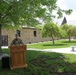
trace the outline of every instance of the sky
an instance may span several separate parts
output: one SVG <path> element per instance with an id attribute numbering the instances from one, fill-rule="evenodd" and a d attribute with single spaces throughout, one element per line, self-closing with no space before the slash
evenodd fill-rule
<path id="1" fill-rule="evenodd" d="M 74 11 L 70 14 L 72 15 L 65 15 L 64 13 L 64 15 L 69 23 L 71 23 L 76 24 L 75 20 L 76 22 L 76 0 L 58 0 L 57 3 L 57 5 L 62 9 L 66 9 L 64 10 L 68 9 L 72 9 Z M 55 21 L 59 21 L 58 22 L 62 20 L 63 18 L 59 19 L 55 19 Z"/>

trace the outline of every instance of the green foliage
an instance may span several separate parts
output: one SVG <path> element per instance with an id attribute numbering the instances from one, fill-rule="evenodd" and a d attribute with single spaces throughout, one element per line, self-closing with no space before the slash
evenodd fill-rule
<path id="1" fill-rule="evenodd" d="M 58 7 L 58 12 L 57 10 L 58 18 L 61 18 L 63 15 L 62 11 L 63 12 L 68 15 L 70 15 L 71 14 L 73 10 L 71 9 L 67 10 L 63 10 Z"/>
<path id="2" fill-rule="evenodd" d="M 73 10 L 71 9 L 68 10 L 64 12 L 69 15 L 71 14 Z"/>
<path id="3" fill-rule="evenodd" d="M 15 28 L 21 27 L 24 26 L 29 26 L 30 28 L 30 26 L 34 27 L 35 25 L 39 24 L 39 21 L 35 19 L 37 18 L 41 19 L 45 22 L 50 21 L 51 20 L 53 15 L 52 14 L 53 10 L 57 10 L 57 12 L 60 8 L 59 9 L 57 5 L 56 4 L 57 0 L 0 0 L 0 26 L 1 24 L 0 29 L 0 37 L 1 35 L 1 31 L 2 27 L 5 28 L 10 28 L 10 29 L 14 27 Z M 0 46 L 0 51 L 1 49 L 1 44 Z M 0 41 L 1 43 L 1 39 Z"/>
<path id="4" fill-rule="evenodd" d="M 56 37 L 59 35 L 59 29 L 57 25 L 52 22 L 49 22 L 45 24 L 43 30 L 43 36 Z"/>
<path id="5" fill-rule="evenodd" d="M 18 27 L 24 25 L 30 26 L 34 26 L 38 24 L 39 22 L 39 21 L 35 19 L 38 18 L 39 18 L 43 20 L 44 22 L 49 21 L 52 19 L 53 15 L 52 14 L 53 10 L 54 10 L 58 11 L 58 15 L 61 17 L 62 16 L 62 12 L 63 12 L 66 11 L 67 13 L 66 14 L 70 13 L 68 14 L 70 14 L 72 10 L 69 9 L 68 12 L 67 10 L 63 10 L 63 11 L 56 5 L 57 0 L 0 0 L 0 24 L 4 25 L 2 26 L 6 28 L 9 27 L 13 26 L 11 27 L 18 26 Z"/>
<path id="6" fill-rule="evenodd" d="M 74 26 L 72 25 L 65 24 L 61 26 L 61 29 L 66 32 L 64 33 L 68 35 L 65 37 L 69 37 L 70 40 L 72 36 L 76 34 L 72 34 L 75 32 Z"/>
<path id="7" fill-rule="evenodd" d="M 72 29 L 72 36 L 75 37 L 76 37 L 76 26 L 73 26 Z"/>
<path id="8" fill-rule="evenodd" d="M 63 31 L 60 27 L 60 38 L 66 38 L 67 37 L 67 33 L 64 29 Z"/>
<path id="9" fill-rule="evenodd" d="M 68 35 L 71 35 L 72 34 L 73 26 L 74 25 L 72 25 L 65 24 L 61 26 L 62 29 L 66 31 Z"/>
<path id="10" fill-rule="evenodd" d="M 54 42 L 55 38 L 59 37 L 60 34 L 58 26 L 52 22 L 49 22 L 45 24 L 43 28 L 42 35 L 43 33 L 43 36 L 47 37 L 51 37 L 53 42 L 53 44 L 54 46 Z"/>
<path id="11" fill-rule="evenodd" d="M 43 25 L 36 25 L 35 29 L 36 28 L 37 29 L 41 29 L 42 30 L 43 29 Z"/>
<path id="12" fill-rule="evenodd" d="M 67 31 L 67 30 L 69 26 L 68 24 L 63 24 L 65 25 L 61 25 L 61 27 L 62 29 Z"/>

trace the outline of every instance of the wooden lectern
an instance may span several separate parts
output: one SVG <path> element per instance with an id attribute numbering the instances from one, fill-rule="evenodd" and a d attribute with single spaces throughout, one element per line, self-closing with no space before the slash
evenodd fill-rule
<path id="1" fill-rule="evenodd" d="M 11 63 L 10 67 L 11 69 L 22 68 L 26 68 L 27 67 L 26 60 L 26 55 L 25 57 L 26 51 L 26 45 L 19 45 L 17 46 L 9 46 L 10 52 L 10 57 Z"/>

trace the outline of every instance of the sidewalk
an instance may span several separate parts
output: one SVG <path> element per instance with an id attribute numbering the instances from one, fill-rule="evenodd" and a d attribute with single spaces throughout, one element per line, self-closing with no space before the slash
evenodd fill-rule
<path id="1" fill-rule="evenodd" d="M 45 49 L 45 51 L 50 51 L 51 50 L 51 52 L 64 53 L 72 54 L 76 54 L 76 50 L 74 51 L 73 52 L 71 47 L 67 47 L 69 48 L 63 48 L 53 49 Z"/>
<path id="2" fill-rule="evenodd" d="M 27 48 L 27 50 L 31 50 L 40 51 L 53 52 L 62 53 L 75 54 L 76 54 L 76 49 L 75 47 L 75 52 L 74 50 L 73 52 L 71 47 L 66 47 L 68 48 L 61 48 L 49 49 L 39 49 L 31 48 Z M 0 48 L 8 48 L 8 46 L 3 46 Z"/>
<path id="3" fill-rule="evenodd" d="M 72 51 L 72 48 L 70 47 L 66 48 L 62 48 L 50 49 L 41 49 L 29 48 L 26 50 L 31 50 L 40 51 L 53 52 L 62 53 L 75 54 L 76 54 L 76 48 L 75 51 Z"/>
<path id="4" fill-rule="evenodd" d="M 6 48 L 7 50 L 8 46 L 1 46 L 1 48 Z"/>

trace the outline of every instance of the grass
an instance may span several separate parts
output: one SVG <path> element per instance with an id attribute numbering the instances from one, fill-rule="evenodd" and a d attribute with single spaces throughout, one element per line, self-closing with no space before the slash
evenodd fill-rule
<path id="1" fill-rule="evenodd" d="M 38 51 L 27 51 L 26 54 L 26 62 L 28 66 L 26 69 L 17 69 L 13 70 L 7 69 L 2 69 L 1 66 L 1 60 L 0 63 L 0 75 L 76 75 L 76 55 L 74 54 L 75 55 L 71 54 L 67 54 L 55 53 L 44 52 Z M 9 50 L 7 49 L 3 49 L 3 53 L 4 52 L 9 54 Z"/>
<path id="2" fill-rule="evenodd" d="M 56 40 L 55 43 L 55 45 L 52 45 L 52 41 L 48 42 L 42 42 L 34 44 L 30 44 L 26 46 L 29 48 L 32 48 L 43 49 L 56 48 L 63 48 L 72 46 L 76 46 L 76 40 L 70 42 L 67 40 Z"/>
<path id="3" fill-rule="evenodd" d="M 49 52 L 35 51 L 31 50 L 27 50 L 26 53 L 26 57 L 25 55 L 26 59 L 26 62 L 28 66 L 26 69 L 17 69 L 13 70 L 7 69 L 2 69 L 1 63 L 1 59 L 0 62 L 0 75 L 76 75 L 76 55 L 74 54 L 67 54 L 59 53 Z M 73 41 L 69 42 L 65 40 L 66 41 L 61 40 L 55 41 L 55 45 L 53 47 L 52 42 L 46 42 L 34 44 L 27 45 L 28 48 L 38 48 L 42 49 L 51 48 L 59 48 L 68 47 L 72 45 L 74 46 L 76 45 L 76 41 Z M 4 54 L 5 53 L 8 53 L 9 55 L 9 50 L 7 49 L 3 49 Z"/>

